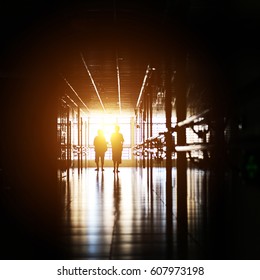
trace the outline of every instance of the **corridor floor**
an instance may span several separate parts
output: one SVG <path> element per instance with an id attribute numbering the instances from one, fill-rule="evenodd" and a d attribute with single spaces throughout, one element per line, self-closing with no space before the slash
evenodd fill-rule
<path id="1" fill-rule="evenodd" d="M 201 226 L 205 220 L 204 214 L 206 199 L 203 190 L 203 184 L 206 172 L 198 170 L 189 170 L 188 175 L 188 232 L 186 237 L 187 243 L 184 247 L 180 247 L 180 241 L 177 232 L 176 207 L 176 170 L 173 168 L 173 205 L 171 217 L 167 216 L 165 197 L 166 181 L 165 168 L 155 167 L 151 169 L 121 167 L 119 174 L 113 174 L 113 169 L 108 167 L 102 172 L 96 172 L 93 167 L 80 170 L 71 169 L 65 181 L 64 188 L 63 246 L 66 250 L 68 258 L 73 259 L 178 259 L 183 254 L 179 251 L 187 250 L 187 258 L 197 259 L 205 257 L 203 252 L 204 234 L 205 226 Z"/>

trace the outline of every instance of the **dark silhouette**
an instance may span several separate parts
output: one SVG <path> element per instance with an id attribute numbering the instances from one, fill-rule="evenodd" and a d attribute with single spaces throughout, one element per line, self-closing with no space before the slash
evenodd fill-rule
<path id="1" fill-rule="evenodd" d="M 110 141 L 111 141 L 112 149 L 112 159 L 114 164 L 114 168 L 113 172 L 119 172 L 118 168 L 122 161 L 122 155 L 123 145 L 124 139 L 122 134 L 120 133 L 119 132 L 120 128 L 117 124 L 115 127 L 115 131 L 112 135 Z"/>
<path id="2" fill-rule="evenodd" d="M 95 157 L 96 167 L 98 167 L 94 170 L 98 171 L 99 169 L 99 157 L 101 160 L 101 170 L 104 171 L 104 161 L 105 153 L 107 150 L 107 143 L 102 130 L 98 130 L 98 134 L 95 138 L 94 141 L 95 153 Z"/>

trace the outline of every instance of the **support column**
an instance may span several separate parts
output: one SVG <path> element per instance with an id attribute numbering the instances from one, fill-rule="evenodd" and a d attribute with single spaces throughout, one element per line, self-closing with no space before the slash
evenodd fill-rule
<path id="1" fill-rule="evenodd" d="M 83 162 L 83 120 L 81 116 L 80 121 L 80 148 L 81 146 L 80 151 L 80 166 L 82 172 Z"/>
<path id="2" fill-rule="evenodd" d="M 212 164 L 210 180 L 209 205 L 209 213 L 210 221 L 209 225 L 210 241 L 210 247 L 209 256 L 211 257 L 213 255 L 219 257 L 225 255 L 230 255 L 231 253 L 230 241 L 234 236 L 229 236 L 230 228 L 229 229 L 231 223 L 228 222 L 226 218 L 226 213 L 228 213 L 228 208 L 230 203 L 227 199 L 228 195 L 226 187 L 225 172 L 225 164 L 226 160 L 225 155 L 225 148 L 224 129 L 225 131 L 224 115 L 219 104 L 217 104 L 215 109 L 213 112 L 213 117 L 215 121 L 214 137 L 214 141 L 215 145 L 212 154 Z M 225 235 L 222 234 L 223 230 L 227 231 Z"/>
<path id="3" fill-rule="evenodd" d="M 187 232 L 188 228 L 187 221 L 187 165 L 186 152 L 178 152 L 177 157 L 177 222 L 178 248 L 178 258 L 186 259 L 187 255 Z M 186 99 L 186 81 L 185 77 L 186 75 L 185 71 L 186 65 L 186 55 L 184 51 L 183 51 L 178 54 L 176 69 L 175 83 L 176 87 L 176 107 L 177 123 L 186 119 L 186 106 L 187 108 Z M 186 130 L 185 126 L 178 128 L 177 135 L 177 145 L 183 146 L 186 145 Z"/>
<path id="4" fill-rule="evenodd" d="M 80 137 L 81 132 L 80 134 L 80 109 L 78 106 L 77 118 L 78 116 L 77 120 L 78 126 L 78 141 L 77 146 L 78 144 L 78 148 L 79 149 L 81 144 L 80 141 L 81 138 Z M 80 173 L 80 166 L 81 162 L 80 157 L 81 154 L 80 153 L 78 149 L 78 173 L 79 171 Z"/>
<path id="5" fill-rule="evenodd" d="M 166 135 L 166 224 L 166 228 L 167 236 L 166 234 L 167 242 L 167 258 L 170 259 L 172 258 L 173 250 L 173 222 L 172 207 L 173 209 L 172 198 L 173 193 L 172 190 L 172 139 L 171 128 L 172 106 L 172 96 L 171 73 L 171 69 L 170 65 L 167 65 L 165 76 L 166 95 L 165 96 L 165 108 L 166 126 L 167 130 Z"/>
<path id="6" fill-rule="evenodd" d="M 142 107 L 141 115 L 142 129 L 141 127 L 142 134 L 141 132 L 142 142 L 143 144 L 145 140 L 145 123 L 144 114 L 144 110 Z M 144 168 L 146 167 L 144 154 L 143 152 L 142 157 L 142 167 Z M 144 107 L 144 105 L 141 106 Z M 143 151 L 144 152 L 144 148 Z"/>
<path id="7" fill-rule="evenodd" d="M 66 164 L 67 174 L 71 164 L 71 136 L 70 119 L 70 109 L 67 105 L 67 118 L 66 122 L 67 128 L 67 134 L 66 147 L 67 145 L 66 153 L 67 151 L 66 160 Z"/>
<path id="8" fill-rule="evenodd" d="M 150 131 L 149 134 L 151 138 L 153 135 L 153 110 L 152 106 L 153 100 L 153 89 L 152 87 L 150 96 L 150 100 L 149 107 L 150 105 L 149 114 L 149 129 Z M 151 194 L 152 192 L 153 176 L 153 154 L 151 154 L 150 159 L 150 174 L 151 190 Z"/>
<path id="9" fill-rule="evenodd" d="M 170 67 L 168 67 L 166 75 L 166 87 L 165 106 L 166 126 L 167 130 L 166 137 L 166 202 L 167 212 L 171 217 L 172 213 L 172 138 L 171 129 L 172 107 L 172 94 L 171 75 L 171 71 Z"/>
<path id="10" fill-rule="evenodd" d="M 146 105 L 146 139 L 150 137 L 150 126 L 149 121 L 150 121 L 149 117 L 150 111 L 150 93 L 148 92 L 147 91 L 145 99 Z M 150 181 L 149 183 L 150 177 L 150 161 L 151 155 L 149 151 L 147 153 L 147 166 L 146 164 L 147 170 L 147 178 L 148 186 L 150 185 Z M 148 151 L 150 148 L 150 144 L 148 144 Z M 150 88 L 149 86 L 149 90 L 150 92 Z"/>
<path id="11" fill-rule="evenodd" d="M 84 137 L 85 141 L 84 142 L 85 148 L 85 156 L 84 167 L 87 167 L 87 151 L 88 147 L 87 142 L 87 121 L 85 121 L 85 126 L 84 135 L 85 139 Z"/>

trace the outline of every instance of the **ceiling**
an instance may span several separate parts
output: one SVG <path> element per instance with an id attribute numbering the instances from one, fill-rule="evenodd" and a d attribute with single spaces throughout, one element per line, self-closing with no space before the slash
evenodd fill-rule
<path id="1" fill-rule="evenodd" d="M 237 14 L 232 5 L 223 5 L 222 1 L 204 1 L 200 0 L 180 1 L 167 0 L 147 1 L 113 0 L 37 1 L 28 0 L 14 6 L 8 1 L 9 5 L 1 9 L 1 25 L 7 26 L 2 32 L 2 38 L 0 76 L 27 76 L 31 79 L 37 75 L 45 75 L 49 73 L 58 77 L 64 85 L 63 96 L 69 102 L 68 97 L 80 106 L 86 113 L 129 114 L 133 115 L 139 96 L 143 89 L 143 84 L 147 77 L 147 70 L 155 87 L 163 86 L 164 80 L 163 70 L 168 61 L 176 58 L 176 49 L 181 49 L 184 42 L 188 46 L 191 56 L 190 63 L 194 62 L 193 79 L 198 78 L 201 82 L 208 71 L 209 61 L 205 65 L 200 61 L 213 57 L 218 63 L 227 62 L 231 51 L 238 42 L 240 36 L 246 32 L 237 27 L 239 22 L 244 21 Z M 203 87 L 199 85 L 199 92 L 207 92 Z M 239 1 L 241 10 L 246 7 Z M 201 95 L 195 98 L 201 101 Z M 224 70 L 228 69 L 225 64 Z"/>
<path id="2" fill-rule="evenodd" d="M 1 67 L 2 76 L 27 76 L 31 80 L 35 79 L 37 75 L 47 77 L 46 73 L 59 76 L 64 85 L 64 92 L 63 97 L 68 103 L 72 100 L 80 106 L 86 113 L 129 114 L 133 115 L 140 94 L 148 75 L 152 70 L 154 76 L 160 76 L 158 69 L 162 63 L 161 59 L 162 47 L 165 43 L 165 33 L 172 19 L 171 14 L 175 5 L 175 1 L 162 0 L 154 1 L 122 1 L 114 0 L 68 1 L 49 3 L 45 1 L 40 2 L 38 9 L 32 0 L 27 0 L 27 7 L 17 4 L 14 9 L 10 4 L 3 13 L 4 21 L 9 23 L 8 28 L 5 32 L 6 42 L 6 51 L 9 57 Z"/>
<path id="3" fill-rule="evenodd" d="M 152 53 L 155 51 L 154 46 L 157 40 L 159 28 L 162 24 L 167 12 L 167 4 L 162 1 L 152 2 L 144 1 L 144 3 L 132 1 L 92 1 L 85 5 L 80 5 L 80 10 L 74 6 L 74 10 L 68 11 L 65 20 L 66 28 L 65 32 L 66 36 L 66 43 L 68 47 L 65 53 L 66 61 L 61 68 L 62 76 L 65 82 L 68 86 L 66 94 L 73 98 L 73 94 L 77 93 L 82 100 L 81 104 L 85 109 L 91 113 L 98 113 L 103 112 L 109 114 L 134 114 L 134 110 L 146 76 L 147 71 L 152 71 L 153 65 Z"/>

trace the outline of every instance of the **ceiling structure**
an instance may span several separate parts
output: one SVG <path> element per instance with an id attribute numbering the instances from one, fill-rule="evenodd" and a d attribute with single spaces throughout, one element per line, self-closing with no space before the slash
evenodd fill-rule
<path id="1" fill-rule="evenodd" d="M 31 9 L 21 6 L 14 10 L 9 7 L 9 17 L 17 22 L 9 26 L 6 36 L 12 43 L 7 45 L 7 51 L 9 58 L 4 69 L 5 75 L 26 76 L 33 80 L 38 75 L 44 76 L 49 73 L 59 76 L 65 86 L 63 98 L 72 104 L 76 103 L 88 114 L 104 113 L 117 115 L 124 114 L 133 115 L 140 96 L 145 87 L 149 77 L 153 74 L 157 80 L 161 80 L 161 72 L 157 70 L 163 63 L 164 45 L 170 45 L 171 37 L 166 38 L 166 33 L 171 30 L 172 14 L 176 9 L 178 1 L 159 0 L 155 1 L 122 1 L 114 0 L 108 1 L 100 0 L 82 1 L 78 0 L 53 3 L 43 2 L 38 9 L 33 5 Z M 34 4 L 28 0 L 28 7 Z M 13 39 L 12 33 L 16 34 Z M 16 14 L 11 16 L 15 10 Z M 14 46 L 12 51 L 10 45 Z"/>
<path id="2" fill-rule="evenodd" d="M 139 96 L 142 92 L 144 83 L 147 79 L 147 75 L 154 69 L 152 55 L 158 39 L 159 31 L 168 11 L 167 3 L 162 1 L 141 3 L 133 1 L 92 1 L 85 5 L 80 5 L 80 10 L 76 8 L 72 11 L 68 11 L 70 14 L 66 23 L 66 35 L 69 42 L 67 61 L 66 66 L 61 70 L 64 81 L 68 86 L 67 94 L 72 97 L 71 91 L 78 94 L 83 102 L 81 102 L 86 111 L 90 113 L 103 113 L 119 115 L 122 114 L 128 114 L 133 115 Z"/>
<path id="3" fill-rule="evenodd" d="M 242 0 L 236 7 L 231 4 L 222 5 L 225 1 L 209 1 L 195 0 L 189 1 L 165 0 L 149 1 L 111 0 L 42 1 L 37 2 L 29 0 L 22 4 L 17 4 L 14 8 L 9 2 L 9 6 L 2 10 L 1 23 L 9 27 L 2 31 L 3 43 L 1 47 L 1 64 L 0 73 L 1 77 L 12 76 L 24 76 L 28 75 L 31 79 L 40 72 L 39 65 L 47 72 L 57 75 L 64 85 L 64 98 L 68 96 L 78 104 L 86 113 L 133 114 L 146 83 L 152 76 L 154 85 L 160 87 L 165 83 L 163 73 L 165 65 L 176 58 L 176 49 L 181 49 L 184 42 L 189 47 L 189 64 L 192 71 L 193 83 L 198 80 L 197 89 L 194 93 L 195 99 L 201 102 L 204 98 L 201 94 L 208 94 L 208 90 L 202 84 L 212 67 L 212 61 L 208 60 L 209 56 L 219 64 L 223 71 L 232 71 L 227 66 L 233 65 L 229 55 L 236 46 L 241 46 L 240 38 L 245 35 L 248 29 L 241 29 L 242 23 L 247 17 L 238 16 L 238 10 L 246 7 Z M 253 9 L 245 9 L 245 13 L 250 14 Z M 253 24 L 248 21 L 247 27 Z"/>

